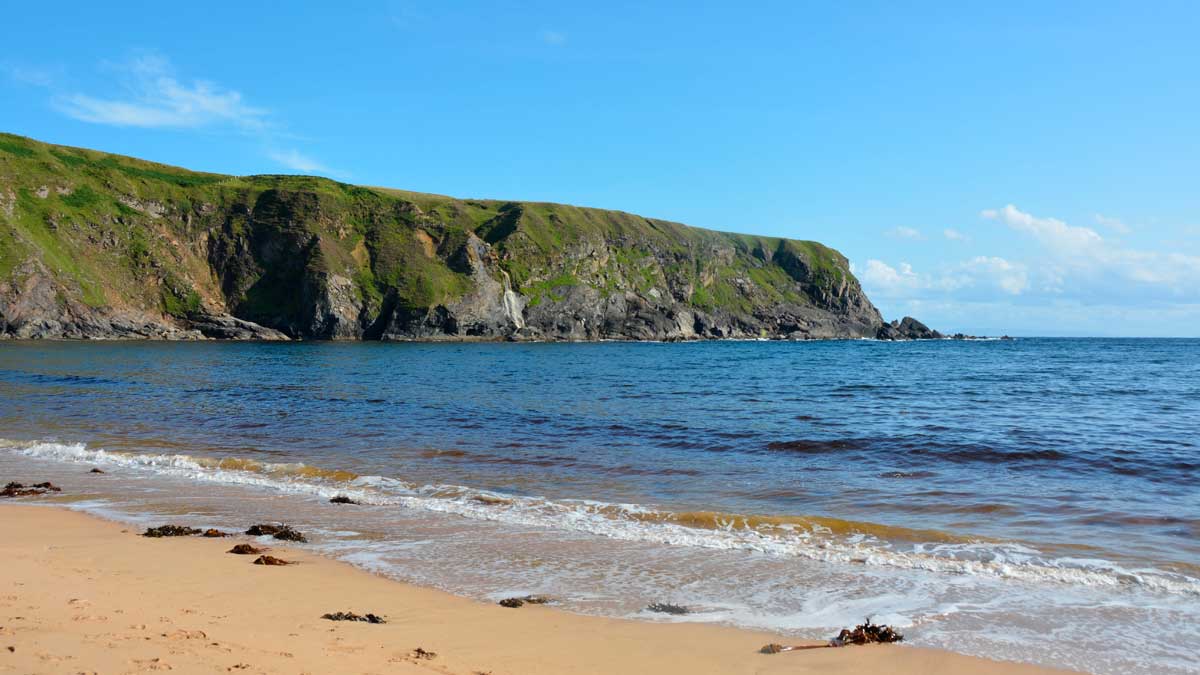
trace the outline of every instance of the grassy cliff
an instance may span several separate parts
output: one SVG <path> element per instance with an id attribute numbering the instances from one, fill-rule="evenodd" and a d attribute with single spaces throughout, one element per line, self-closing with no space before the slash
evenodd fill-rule
<path id="1" fill-rule="evenodd" d="M 840 253 L 818 243 L 710 231 L 621 212 L 546 203 L 474 200 L 350 185 L 315 177 L 272 175 L 240 177 L 196 172 L 91 150 L 53 145 L 0 133 L 0 332 L 20 337 L 193 336 L 199 318 L 228 315 L 300 338 L 456 339 L 520 337 L 553 339 L 739 337 L 849 337 L 874 334 L 881 322 Z M 127 325 L 142 327 L 124 336 Z"/>

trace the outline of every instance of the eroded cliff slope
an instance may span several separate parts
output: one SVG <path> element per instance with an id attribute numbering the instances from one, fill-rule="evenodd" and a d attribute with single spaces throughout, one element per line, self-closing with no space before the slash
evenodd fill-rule
<path id="1" fill-rule="evenodd" d="M 744 337 L 819 338 L 876 336 L 885 325 L 839 252 L 814 242 L 716 232 L 620 212 L 543 203 L 471 200 L 348 185 L 321 178 L 290 176 L 229 176 L 194 172 L 96 151 L 46 144 L 0 133 L 0 335 L 21 338 L 53 338 L 468 339 L 676 339 Z"/>

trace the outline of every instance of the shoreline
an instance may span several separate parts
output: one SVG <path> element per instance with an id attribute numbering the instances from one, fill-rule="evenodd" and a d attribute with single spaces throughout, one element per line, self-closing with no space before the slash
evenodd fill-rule
<path id="1" fill-rule="evenodd" d="M 235 543 L 265 545 L 253 537 L 147 539 L 129 526 L 61 507 L 12 503 L 0 505 L 0 550 L 6 572 L 0 580 L 0 672 L 29 673 L 149 671 L 267 673 L 385 672 L 462 674 L 639 673 L 692 674 L 699 673 L 865 673 L 999 675 L 1045 675 L 1070 672 L 1011 662 L 1000 662 L 922 647 L 877 645 L 766 655 L 757 652 L 767 643 L 797 644 L 796 640 L 772 633 L 699 623 L 660 623 L 580 615 L 538 605 L 509 609 L 394 580 L 307 551 L 268 544 L 270 554 L 299 564 L 283 567 L 253 565 L 254 557 L 226 554 Z M 324 621 L 321 614 L 341 611 L 384 616 L 387 625 Z M 416 655 L 417 648 L 438 654 L 430 660 Z"/>

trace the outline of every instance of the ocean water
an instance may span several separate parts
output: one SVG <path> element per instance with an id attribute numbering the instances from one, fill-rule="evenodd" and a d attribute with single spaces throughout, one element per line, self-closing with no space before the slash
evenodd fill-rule
<path id="1" fill-rule="evenodd" d="M 1014 341 L 880 343 L 875 341 L 546 344 L 339 344 L 0 343 L 0 480 L 52 480 L 66 489 L 51 501 L 137 523 L 177 522 L 239 529 L 258 521 L 285 521 L 309 532 L 313 548 L 387 575 L 486 600 L 530 592 L 552 595 L 569 611 L 656 620 L 710 621 L 824 639 L 865 617 L 900 626 L 912 644 L 1103 673 L 1200 673 L 1200 340 L 1022 339 Z M 695 613 L 671 618 L 644 611 L 656 600 L 688 605 Z M 330 505 L 337 493 L 360 499 L 362 506 Z"/>

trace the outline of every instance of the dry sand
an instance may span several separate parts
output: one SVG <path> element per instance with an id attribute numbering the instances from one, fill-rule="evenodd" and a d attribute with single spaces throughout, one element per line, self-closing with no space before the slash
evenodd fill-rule
<path id="1" fill-rule="evenodd" d="M 767 642 L 796 643 L 775 634 L 696 624 L 659 624 L 580 616 L 542 606 L 508 609 L 385 579 L 335 561 L 284 547 L 272 547 L 271 554 L 299 564 L 283 567 L 252 565 L 253 557 L 225 553 L 248 537 L 147 539 L 125 526 L 58 508 L 5 504 L 0 507 L 0 673 L 133 673 L 168 670 L 181 673 L 386 673 L 530 675 L 580 673 L 694 675 L 705 673 L 864 673 L 985 675 L 1030 675 L 1055 671 L 906 646 L 864 646 L 763 655 L 756 651 Z M 383 615 L 386 625 L 327 621 L 320 615 L 341 610 Z M 432 660 L 413 656 L 417 647 L 437 654 Z"/>

